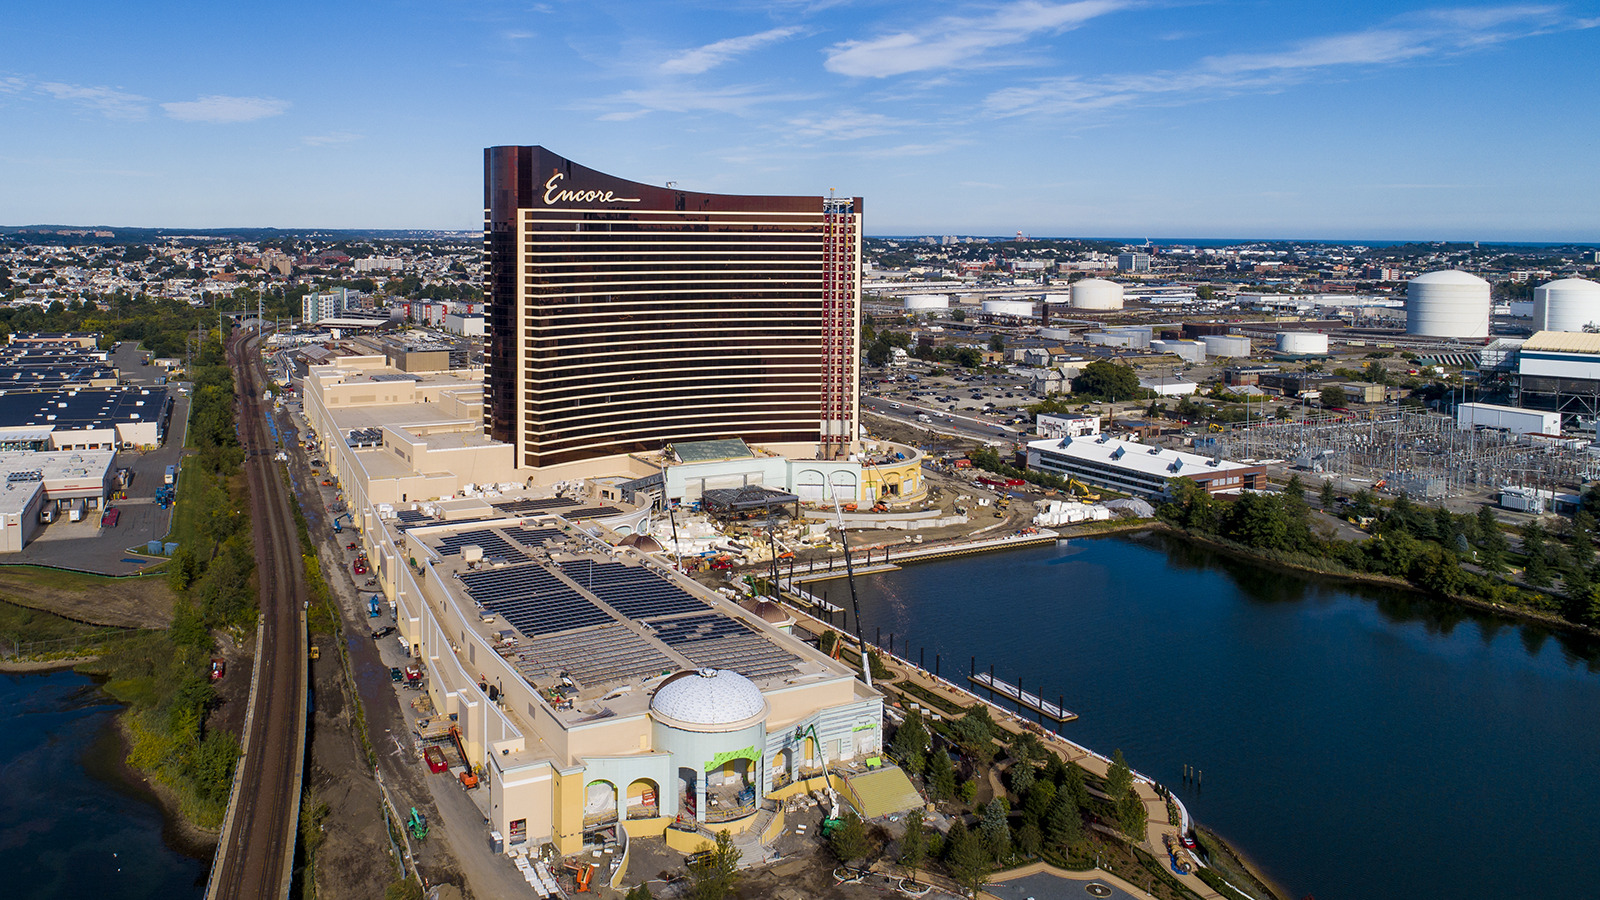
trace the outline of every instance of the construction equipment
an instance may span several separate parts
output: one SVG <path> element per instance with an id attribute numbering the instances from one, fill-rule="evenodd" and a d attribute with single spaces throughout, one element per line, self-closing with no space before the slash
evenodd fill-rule
<path id="1" fill-rule="evenodd" d="M 1085 500 L 1091 502 L 1098 502 L 1101 498 L 1100 494 L 1091 491 L 1089 487 L 1082 482 L 1073 477 L 1069 476 L 1067 480 L 1067 484 L 1069 491 L 1081 497 Z"/>
<path id="2" fill-rule="evenodd" d="M 429 830 L 427 818 L 413 806 L 410 810 L 410 816 L 406 824 L 411 836 L 418 841 L 426 840 Z"/>

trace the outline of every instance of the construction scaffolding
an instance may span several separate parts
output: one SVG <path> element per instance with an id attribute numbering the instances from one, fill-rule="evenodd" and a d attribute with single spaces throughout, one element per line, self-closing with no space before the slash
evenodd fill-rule
<path id="1" fill-rule="evenodd" d="M 1460 430 L 1450 417 L 1392 407 L 1345 415 L 1311 415 L 1295 422 L 1267 423 L 1234 430 L 1216 438 L 1214 448 L 1221 457 L 1247 462 L 1277 460 L 1320 476 L 1368 484 L 1419 499 L 1436 500 L 1487 490 L 1516 487 L 1575 491 L 1600 471 L 1600 458 L 1588 452 L 1586 440 L 1515 434 L 1493 430 Z"/>

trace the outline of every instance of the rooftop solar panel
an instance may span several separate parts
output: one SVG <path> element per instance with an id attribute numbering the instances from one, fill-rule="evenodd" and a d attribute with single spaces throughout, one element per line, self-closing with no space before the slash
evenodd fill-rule
<path id="1" fill-rule="evenodd" d="M 542 498 L 540 499 L 522 499 L 493 504 L 495 509 L 514 515 L 525 515 L 531 513 L 557 509 L 580 505 L 579 501 L 562 498 Z"/>
<path id="2" fill-rule="evenodd" d="M 485 529 L 446 534 L 439 537 L 439 551 L 441 555 L 458 555 L 464 546 L 475 545 L 480 547 L 485 558 L 502 558 L 513 561 L 527 560 L 526 556 L 493 531 Z"/>
<path id="3" fill-rule="evenodd" d="M 632 677 L 650 677 L 678 667 L 677 663 L 645 639 L 622 624 L 618 623 L 575 634 L 534 639 L 518 651 L 514 660 L 519 669 L 530 678 L 548 678 L 564 672 L 581 684 L 595 686 L 619 682 Z"/>
<path id="4" fill-rule="evenodd" d="M 611 616 L 539 565 L 534 564 L 461 573 L 460 577 L 470 597 L 487 608 L 502 615 L 524 635 L 530 638 L 615 621 Z"/>
<path id="5" fill-rule="evenodd" d="M 717 613 L 651 623 L 660 639 L 699 666 L 732 670 L 751 678 L 776 676 L 795 671 L 798 659 L 736 619 Z"/>
<path id="6" fill-rule="evenodd" d="M 502 528 L 503 533 L 525 546 L 532 547 L 543 547 L 546 540 L 562 541 L 566 535 L 558 529 L 542 528 L 529 529 L 517 526 Z"/>
<path id="7" fill-rule="evenodd" d="M 570 579 L 626 616 L 641 620 L 692 612 L 703 612 L 708 608 L 707 604 L 648 569 L 611 562 L 596 562 L 591 558 L 561 564 L 562 570 Z"/>

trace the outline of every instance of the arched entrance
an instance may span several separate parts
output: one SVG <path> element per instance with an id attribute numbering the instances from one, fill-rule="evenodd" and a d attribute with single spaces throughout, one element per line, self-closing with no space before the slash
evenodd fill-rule
<path id="1" fill-rule="evenodd" d="M 699 818 L 700 810 L 697 798 L 700 782 L 700 778 L 693 768 L 681 767 L 678 769 L 676 789 L 678 800 L 679 817 L 688 820 L 695 820 Z"/>
<path id="2" fill-rule="evenodd" d="M 618 815 L 618 795 L 616 787 L 610 781 L 598 780 L 589 783 L 586 788 L 584 815 L 584 824 L 586 828 L 616 822 Z"/>
<path id="3" fill-rule="evenodd" d="M 794 752 L 792 748 L 784 748 L 772 757 L 770 764 L 772 775 L 772 785 L 774 789 L 779 788 L 793 781 L 793 766 Z"/>
<path id="4" fill-rule="evenodd" d="M 626 818 L 631 819 L 639 819 L 654 818 L 660 815 L 660 806 L 659 787 L 654 780 L 642 778 L 634 781 L 628 787 L 626 807 Z"/>

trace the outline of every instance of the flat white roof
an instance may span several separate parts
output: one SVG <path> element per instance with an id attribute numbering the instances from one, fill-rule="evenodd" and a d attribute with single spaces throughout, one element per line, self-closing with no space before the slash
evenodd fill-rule
<path id="1" fill-rule="evenodd" d="M 1245 464 L 1228 460 L 1213 461 L 1211 457 L 1108 437 L 1102 435 L 1032 441 L 1027 445 L 1030 449 L 1103 464 L 1161 478 L 1184 476 L 1251 468 Z"/>

